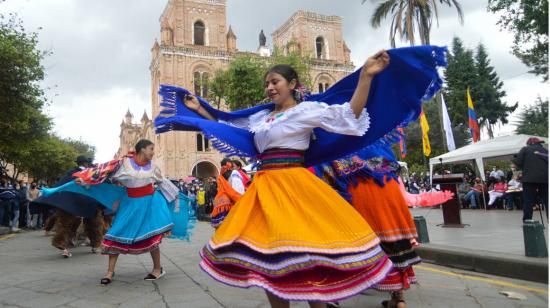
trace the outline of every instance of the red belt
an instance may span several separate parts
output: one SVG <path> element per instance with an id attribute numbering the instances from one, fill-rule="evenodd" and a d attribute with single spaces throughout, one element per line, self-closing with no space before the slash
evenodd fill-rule
<path id="1" fill-rule="evenodd" d="M 141 187 L 132 188 L 128 187 L 126 189 L 127 191 L 127 195 L 132 198 L 137 198 L 146 196 L 154 194 L 154 188 L 153 184 L 151 184 Z"/>

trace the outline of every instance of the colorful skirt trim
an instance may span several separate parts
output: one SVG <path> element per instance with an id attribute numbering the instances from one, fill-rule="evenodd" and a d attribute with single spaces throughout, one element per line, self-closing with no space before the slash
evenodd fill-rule
<path id="1" fill-rule="evenodd" d="M 421 262 L 421 260 L 411 243 L 410 240 L 402 240 L 395 242 L 381 242 L 380 247 L 381 245 L 382 250 L 387 254 L 396 269 L 405 269 Z"/>
<path id="2" fill-rule="evenodd" d="M 233 205 L 228 197 L 224 196 L 220 198 L 217 198 L 213 209 L 211 215 L 211 223 L 212 227 L 217 228 L 223 221 L 229 213 Z"/>
<path id="3" fill-rule="evenodd" d="M 131 244 L 126 244 L 113 241 L 105 239 L 102 243 L 101 250 L 102 248 L 102 253 L 107 255 L 112 254 L 141 254 L 152 251 L 158 248 L 163 239 L 164 234 L 159 234 L 144 240 Z"/>
<path id="4" fill-rule="evenodd" d="M 381 283 L 377 284 L 374 288 L 380 291 L 399 291 L 409 289 L 411 284 L 417 283 L 417 279 L 413 269 L 411 267 L 404 269 L 393 269 Z"/>
<path id="5" fill-rule="evenodd" d="M 379 239 L 362 217 L 342 198 L 324 182 L 302 167 L 284 168 L 264 169 L 256 173 L 254 180 L 248 190 L 232 208 L 209 242 L 201 251 L 201 268 L 216 280 L 232 286 L 247 288 L 253 286 L 262 288 L 285 300 L 310 301 L 333 301 L 355 295 L 382 282 L 392 269 L 392 263 L 379 245 Z M 286 163 L 279 157 L 279 163 Z"/>

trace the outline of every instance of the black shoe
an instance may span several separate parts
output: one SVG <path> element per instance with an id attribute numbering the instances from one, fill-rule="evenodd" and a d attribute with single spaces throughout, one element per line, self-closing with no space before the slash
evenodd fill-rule
<path id="1" fill-rule="evenodd" d="M 150 273 L 144 278 L 144 280 L 149 281 L 154 281 L 159 279 L 163 277 L 166 273 L 161 266 L 161 272 L 159 276 L 158 277 L 153 275 L 154 274 Z"/>
<path id="2" fill-rule="evenodd" d="M 106 285 L 111 283 L 112 282 L 112 277 L 113 279 L 115 274 L 114 271 L 111 277 L 111 278 L 105 277 L 100 280 L 100 282 L 102 285 Z"/>

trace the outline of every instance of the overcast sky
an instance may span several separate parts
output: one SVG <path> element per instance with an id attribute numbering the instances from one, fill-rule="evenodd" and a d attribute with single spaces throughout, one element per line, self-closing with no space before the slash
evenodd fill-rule
<path id="1" fill-rule="evenodd" d="M 53 54 L 45 60 L 46 74 L 44 87 L 48 88 L 47 95 L 52 102 L 45 110 L 54 120 L 56 133 L 63 137 L 80 138 L 96 147 L 96 161 L 101 162 L 111 159 L 118 148 L 119 126 L 128 107 L 138 121 L 145 110 L 151 116 L 151 98 L 149 65 L 151 57 L 150 50 L 155 39 L 160 36 L 159 17 L 168 0 L 94 0 L 8 0 L 0 4 L 0 13 L 14 12 L 19 15 L 28 31 L 39 32 L 40 48 L 50 50 Z M 258 33 L 263 28 L 270 44 L 270 34 L 296 11 L 302 9 L 330 15 L 340 15 L 343 19 L 344 39 L 350 48 L 353 62 L 358 66 L 362 64 L 367 56 L 382 48 L 389 48 L 388 32 L 389 22 L 385 21 L 380 29 L 373 29 L 368 23 L 377 1 L 368 0 L 363 6 L 360 0 L 333 1 L 329 0 L 281 0 L 275 1 L 227 0 L 227 23 L 232 26 L 237 36 L 237 46 L 239 50 L 254 51 L 258 48 Z M 496 24 L 498 17 L 486 11 L 486 1 L 472 0 L 462 0 L 465 19 L 464 25 L 460 26 L 454 8 L 441 7 L 439 25 L 432 30 L 432 44 L 449 45 L 454 35 L 459 36 L 468 48 L 475 48 L 480 42 L 484 44 L 508 94 L 505 100 L 511 104 L 518 101 L 521 107 L 531 105 L 538 96 L 548 97 L 546 84 L 541 83 L 539 78 L 526 73 L 529 69 L 509 52 L 513 37 L 511 33 L 502 32 Z M 497 134 L 510 134 L 514 126 L 507 125 L 497 129 Z"/>

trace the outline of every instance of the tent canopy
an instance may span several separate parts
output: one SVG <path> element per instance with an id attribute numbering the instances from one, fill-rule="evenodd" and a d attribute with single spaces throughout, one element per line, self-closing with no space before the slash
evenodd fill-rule
<path id="1" fill-rule="evenodd" d="M 491 160 L 503 160 L 512 159 L 513 155 L 517 154 L 526 144 L 528 139 L 532 137 L 536 137 L 543 140 L 548 144 L 548 138 L 522 134 L 520 135 L 514 135 L 497 137 L 493 139 L 483 140 L 460 148 L 455 150 L 430 159 L 430 174 L 432 174 L 433 166 L 441 163 L 446 164 L 452 163 L 456 164 L 461 163 L 470 163 L 475 161 L 482 179 L 484 179 L 484 161 Z"/>

